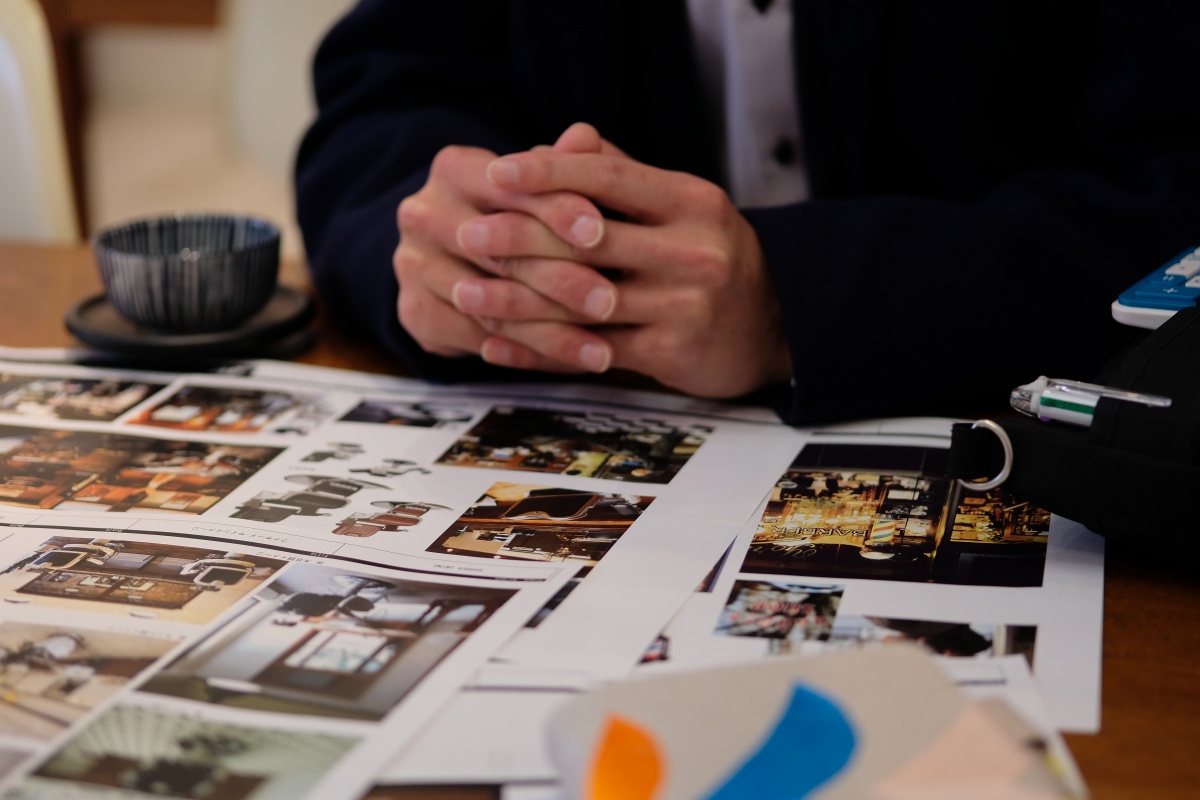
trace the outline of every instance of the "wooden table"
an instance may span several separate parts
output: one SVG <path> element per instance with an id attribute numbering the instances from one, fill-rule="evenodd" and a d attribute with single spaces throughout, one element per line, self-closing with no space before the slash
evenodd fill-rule
<path id="1" fill-rule="evenodd" d="M 100 293 L 102 288 L 89 247 L 82 244 L 71 247 L 0 242 L 0 345 L 20 347 L 62 347 L 79 345 L 66 329 L 63 321 L 65 313 L 74 303 Z M 294 360 L 301 362 L 378 373 L 405 374 L 401 365 L 374 341 L 328 319 L 319 308 L 316 326 L 320 334 L 314 347 Z M 281 266 L 280 282 L 298 288 L 309 286 L 302 264 L 286 261 Z"/>
<path id="2" fill-rule="evenodd" d="M 1194 798 L 1200 795 L 1200 546 L 1185 549 L 1141 548 L 1119 543 L 1109 543 L 1105 582 L 1102 712 L 1102 731 L 1097 735 L 1067 735 L 1067 741 L 1096 800 Z M 12 346 L 66 346 L 74 343 L 61 322 L 68 306 L 101 290 L 86 246 L 60 247 L 0 243 L 0 344 Z M 296 359 L 306 363 L 402 375 L 404 370 L 376 344 L 323 313 L 317 313 L 317 346 Z M 1189 497 L 1162 497 L 1133 479 L 1129 490 L 1143 492 L 1147 503 L 1174 503 L 1179 509 L 1179 529 L 1200 536 L 1200 517 Z M 459 789 L 392 791 L 380 797 L 453 800 L 494 797 L 492 791 Z M 295 286 L 308 285 L 301 264 L 284 264 L 282 282 Z M 1146 537 L 1153 546 L 1152 531 Z"/>

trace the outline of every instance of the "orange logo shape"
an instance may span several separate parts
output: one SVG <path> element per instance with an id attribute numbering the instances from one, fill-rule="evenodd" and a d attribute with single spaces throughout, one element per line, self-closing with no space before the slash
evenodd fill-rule
<path id="1" fill-rule="evenodd" d="M 596 750 L 590 776 L 585 785 L 585 800 L 653 800 L 666 772 L 657 741 L 651 733 L 637 723 L 617 715 L 610 715 Z"/>

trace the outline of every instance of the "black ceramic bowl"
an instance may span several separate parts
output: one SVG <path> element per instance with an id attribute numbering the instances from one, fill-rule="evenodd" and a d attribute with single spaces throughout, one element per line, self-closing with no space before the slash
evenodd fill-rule
<path id="1" fill-rule="evenodd" d="M 109 302 L 123 317 L 137 325 L 167 333 L 200 333 L 233 329 L 259 311 L 273 294 L 278 277 L 280 242 L 279 227 L 263 219 L 237 215 L 191 214 L 134 221 L 99 232 L 91 242 Z"/>

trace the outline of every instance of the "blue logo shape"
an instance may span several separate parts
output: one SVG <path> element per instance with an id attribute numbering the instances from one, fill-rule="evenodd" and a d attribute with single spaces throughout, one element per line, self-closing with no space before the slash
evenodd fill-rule
<path id="1" fill-rule="evenodd" d="M 752 753 L 728 779 L 710 795 L 708 800 L 800 800 L 841 772 L 851 758 L 856 746 L 856 737 L 847 715 L 827 697 L 801 684 L 795 684 L 788 706 L 756 752 Z"/>

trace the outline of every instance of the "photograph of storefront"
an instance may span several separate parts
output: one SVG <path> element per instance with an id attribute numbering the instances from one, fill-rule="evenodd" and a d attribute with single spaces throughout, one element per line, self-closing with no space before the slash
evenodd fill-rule
<path id="1" fill-rule="evenodd" d="M 254 728 L 217 721 L 211 721 L 134 706 L 117 706 L 101 714 L 12 790 L 23 797 L 77 797 L 88 785 L 122 792 L 118 795 L 112 792 L 88 792 L 86 796 L 153 796 L 183 798 L 219 798 L 223 800 L 293 800 L 301 795 L 358 742 L 356 738 L 319 733 Z"/>
<path id="2" fill-rule="evenodd" d="M 1049 511 L 1018 499 L 1000 487 L 984 493 L 960 491 L 956 500 L 950 534 L 943 537 L 934 566 L 934 578 L 936 582 L 979 585 L 1035 586 L 1042 585 L 1051 516 Z"/>
<path id="3" fill-rule="evenodd" d="M 31 376 L 12 373 L 0 373 L 0 412 L 32 417 L 93 421 L 112 421 L 148 397 L 164 388 L 165 384 L 107 378 Z"/>
<path id="4" fill-rule="evenodd" d="M 1044 566 L 1049 514 L 998 489 L 986 494 L 968 491 L 944 476 L 944 452 L 925 448 L 890 448 L 818 445 L 806 447 L 772 489 L 769 500 L 743 562 L 742 573 L 1012 586 L 1040 585 Z"/>
<path id="5" fill-rule="evenodd" d="M 0 503 L 32 509 L 71 508 L 92 511 L 162 510 L 177 513 L 202 514 L 278 455 L 283 448 L 180 441 L 85 431 L 60 431 L 18 426 L 0 426 Z"/>
<path id="6" fill-rule="evenodd" d="M 9 621 L 0 623 L 0 734 L 47 740 L 58 734 L 106 701 L 156 660 L 166 654 L 178 642 L 170 638 L 87 630 L 63 625 L 45 625 Z"/>
<path id="7" fill-rule="evenodd" d="M 772 582 L 757 580 L 738 580 L 734 584 L 713 632 L 723 635 L 770 639 L 772 652 L 790 652 L 795 644 L 805 641 L 825 641 L 830 636 L 844 589 L 841 585 L 810 585 Z"/>
<path id="8" fill-rule="evenodd" d="M 429 552 L 522 560 L 580 562 L 581 576 L 598 562 L 650 505 L 654 498 L 639 495 L 596 493 L 533 485 L 500 482 L 495 484 L 481 497 L 428 548 Z"/>
<path id="9" fill-rule="evenodd" d="M 850 577 L 875 577 L 899 580 L 926 580 L 929 575 L 938 533 L 945 515 L 950 481 L 911 474 L 856 471 L 820 471 L 792 468 L 776 483 L 742 567 L 742 572 Z"/>
<path id="10" fill-rule="evenodd" d="M 389 578 L 385 579 L 297 563 L 257 595 L 255 605 L 180 657 L 141 687 L 142 691 L 243 708 L 371 720 L 383 718 L 432 669 L 513 595 L 512 590 L 455 586 Z"/>
<path id="11" fill-rule="evenodd" d="M 52 537 L 21 559 L 0 571 L 0 599 L 9 604 L 33 603 L 41 607 L 117 614 L 194 623 L 205 623 L 254 590 L 288 562 L 260 556 L 130 540 Z"/>
<path id="12" fill-rule="evenodd" d="M 333 528 L 332 534 L 360 538 L 373 537 L 376 533 L 406 530 L 422 523 L 427 513 L 434 510 L 445 510 L 449 507 L 438 504 L 398 500 L 372 501 L 371 505 L 377 510 L 370 513 L 355 512 L 343 519 Z"/>
<path id="13" fill-rule="evenodd" d="M 663 420 L 596 412 L 571 413 L 529 408 L 499 407 L 493 409 L 437 460 L 439 464 L 529 471 L 648 483 L 668 483 L 712 432 L 711 427 L 702 425 L 677 427 Z"/>

